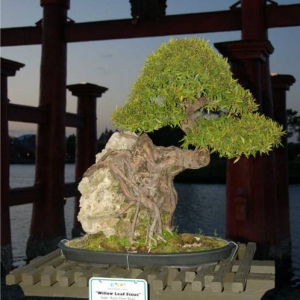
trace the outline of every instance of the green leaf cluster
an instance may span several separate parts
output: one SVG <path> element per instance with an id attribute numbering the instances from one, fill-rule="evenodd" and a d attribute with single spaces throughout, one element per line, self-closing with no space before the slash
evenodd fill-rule
<path id="1" fill-rule="evenodd" d="M 233 117 L 229 115 L 222 115 L 217 118 L 198 118 L 196 126 L 185 135 L 183 147 L 187 148 L 189 144 L 196 145 L 197 148 L 204 148 L 208 149 L 212 152 L 218 152 L 221 157 L 233 158 L 235 157 L 239 158 L 241 155 L 245 155 L 246 157 L 253 156 L 257 153 L 261 154 L 270 152 L 273 146 L 279 146 L 281 142 L 282 128 L 277 123 L 266 117 L 257 113 L 246 113 L 238 117 Z"/>
<path id="2" fill-rule="evenodd" d="M 191 104 L 201 98 L 205 98 L 209 103 L 202 109 L 202 113 L 196 118 L 193 127 L 186 134 L 183 145 L 185 147 L 192 145 L 198 148 L 203 147 L 219 152 L 221 156 L 230 157 L 238 157 L 243 154 L 247 156 L 253 155 L 257 152 L 264 153 L 269 151 L 272 145 L 278 145 L 282 132 L 282 128 L 270 120 L 256 113 L 258 107 L 250 91 L 245 89 L 233 78 L 227 60 L 213 50 L 205 40 L 197 38 L 186 38 L 182 39 L 173 39 L 162 45 L 148 57 L 139 77 L 133 85 L 128 99 L 122 108 L 117 107 L 112 116 L 112 120 L 117 126 L 137 133 L 150 132 L 166 126 L 179 127 L 187 119 L 186 104 Z M 211 112 L 221 112 L 217 119 L 209 116 Z"/>

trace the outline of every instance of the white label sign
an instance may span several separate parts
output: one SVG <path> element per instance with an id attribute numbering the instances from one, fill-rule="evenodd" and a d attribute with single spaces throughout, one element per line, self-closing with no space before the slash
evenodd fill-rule
<path id="1" fill-rule="evenodd" d="M 128 279 L 112 278 L 92 277 L 89 281 L 89 300 L 148 300 L 148 286 L 146 281 L 142 279 Z"/>

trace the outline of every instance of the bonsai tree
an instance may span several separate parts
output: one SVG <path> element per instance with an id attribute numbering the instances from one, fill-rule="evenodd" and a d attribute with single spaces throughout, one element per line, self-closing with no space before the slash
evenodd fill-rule
<path id="1" fill-rule="evenodd" d="M 172 39 L 167 43 L 162 45 L 148 57 L 140 75 L 134 85 L 127 101 L 122 108 L 116 108 L 112 116 L 113 123 L 127 131 L 115 134 L 104 151 L 97 158 L 97 162 L 85 174 L 79 188 L 82 194 L 81 207 L 79 218 L 86 233 L 103 232 L 107 237 L 114 236 L 120 239 L 126 237 L 130 244 L 134 244 L 137 239 L 144 237 L 143 243 L 150 249 L 159 240 L 165 241 L 166 233 L 172 232 L 172 221 L 177 202 L 177 194 L 173 184 L 174 177 L 184 169 L 205 167 L 209 164 L 210 153 L 216 151 L 223 157 L 239 159 L 243 154 L 247 157 L 269 152 L 273 146 L 278 146 L 283 132 L 278 124 L 258 113 L 258 107 L 251 93 L 238 84 L 237 80 L 233 79 L 229 64 L 202 39 L 190 38 L 188 39 Z M 147 134 L 165 126 L 180 127 L 185 134 L 181 148 L 172 146 L 168 147 L 155 146 Z M 95 206 L 91 206 L 91 200 L 85 201 L 87 194 L 95 193 L 96 186 L 101 182 L 107 182 L 107 177 L 111 177 L 106 187 L 101 186 L 102 191 L 109 186 L 114 196 L 99 194 L 92 196 L 97 199 Z M 107 170 L 100 174 L 98 170 Z M 122 194 L 122 200 L 116 196 Z"/>

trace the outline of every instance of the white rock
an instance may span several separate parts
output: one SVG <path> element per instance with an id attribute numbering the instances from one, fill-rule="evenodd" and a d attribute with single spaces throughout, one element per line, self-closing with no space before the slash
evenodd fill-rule
<path id="1" fill-rule="evenodd" d="M 108 152 L 106 151 L 125 149 L 131 149 L 136 141 L 134 133 L 126 132 L 127 136 L 132 134 L 133 138 L 124 137 L 118 131 L 112 135 L 104 150 L 96 156 L 96 162 L 90 169 L 87 176 L 83 178 L 78 187 L 81 194 L 80 205 L 80 210 L 78 216 L 78 220 L 81 222 L 83 229 L 86 233 L 93 234 L 97 233 L 101 231 L 107 236 L 117 234 L 116 226 L 119 221 L 119 217 L 117 215 L 120 211 L 121 207 L 126 205 L 126 199 L 120 188 L 118 181 L 114 179 L 109 170 L 110 169 L 104 167 L 98 168 L 100 158 Z"/>

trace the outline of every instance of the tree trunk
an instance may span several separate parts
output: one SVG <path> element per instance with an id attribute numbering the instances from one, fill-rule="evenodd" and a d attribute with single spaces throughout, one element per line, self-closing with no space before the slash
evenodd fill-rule
<path id="1" fill-rule="evenodd" d="M 135 209 L 135 214 L 131 221 L 132 225 L 130 240 L 133 242 L 135 234 L 135 229 L 140 225 L 139 218 L 139 211 L 146 210 L 148 215 L 147 241 L 151 244 L 151 240 L 155 242 L 157 238 L 162 238 L 162 229 L 171 230 L 173 216 L 177 203 L 177 193 L 174 187 L 173 180 L 176 175 L 185 169 L 197 169 L 205 166 L 209 164 L 210 158 L 209 151 L 205 149 L 193 150 L 185 150 L 173 146 L 169 147 L 159 147 L 154 145 L 148 135 L 143 133 L 140 137 L 126 133 L 121 133 L 120 135 L 129 139 L 134 139 L 135 143 L 131 149 L 108 149 L 98 162 L 94 165 L 85 173 L 85 177 L 90 176 L 96 169 L 103 168 L 107 168 L 115 179 L 119 182 L 122 192 L 128 200 L 128 204 L 120 211 L 115 213 L 120 217 L 130 209 L 133 205 Z"/>

